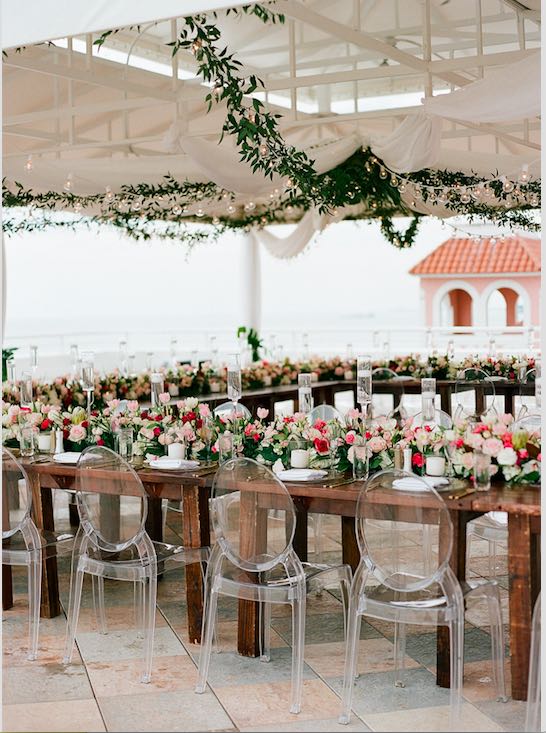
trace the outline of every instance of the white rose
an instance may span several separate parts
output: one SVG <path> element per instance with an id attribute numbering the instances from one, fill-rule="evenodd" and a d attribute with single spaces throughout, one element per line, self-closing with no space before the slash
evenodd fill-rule
<path id="1" fill-rule="evenodd" d="M 199 402 L 197 398 L 193 397 L 190 397 L 186 399 L 186 404 L 185 406 L 188 411 L 192 410 L 197 406 Z"/>
<path id="2" fill-rule="evenodd" d="M 497 461 L 499 465 L 508 466 L 512 466 L 516 464 L 517 460 L 517 455 L 516 451 L 512 448 L 506 447 L 499 452 L 497 456 Z"/>

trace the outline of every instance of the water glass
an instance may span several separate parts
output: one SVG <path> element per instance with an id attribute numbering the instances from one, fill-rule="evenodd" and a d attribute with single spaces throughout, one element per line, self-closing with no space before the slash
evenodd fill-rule
<path id="1" fill-rule="evenodd" d="M 132 460 L 133 454 L 133 439 L 134 437 L 132 428 L 120 428 L 116 435 L 117 435 L 117 451 L 122 458 L 129 462 Z"/>
<path id="2" fill-rule="evenodd" d="M 490 468 L 491 466 L 491 456 L 479 451 L 475 451 L 473 455 L 473 481 L 476 491 L 486 491 L 490 489 L 491 485 L 490 477 L 491 478 Z"/>
<path id="3" fill-rule="evenodd" d="M 38 365 L 38 347 L 35 345 L 31 345 L 30 348 L 30 365 L 33 370 L 37 370 L 36 369 Z"/>
<path id="4" fill-rule="evenodd" d="M 35 441 L 36 429 L 29 421 L 25 421 L 20 428 L 20 436 L 19 440 L 21 457 L 33 457 L 35 450 Z"/>
<path id="5" fill-rule="evenodd" d="M 219 463 L 222 464 L 234 457 L 234 437 L 232 433 L 228 431 L 226 431 L 220 435 L 218 439 L 219 449 Z"/>
<path id="6" fill-rule="evenodd" d="M 354 446 L 353 453 L 353 476 L 355 480 L 365 480 L 368 478 L 369 468 L 368 453 L 366 444 L 362 445 Z"/>
<path id="7" fill-rule="evenodd" d="M 298 411 L 305 414 L 310 413 L 313 408 L 313 404 L 311 374 L 309 373 L 302 373 L 298 375 Z"/>
<path id="8" fill-rule="evenodd" d="M 14 359 L 8 359 L 6 363 L 8 380 L 12 389 L 16 387 L 16 365 Z"/>

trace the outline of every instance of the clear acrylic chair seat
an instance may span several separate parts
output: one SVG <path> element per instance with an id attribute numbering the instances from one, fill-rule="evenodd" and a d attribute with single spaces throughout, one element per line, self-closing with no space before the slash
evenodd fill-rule
<path id="1" fill-rule="evenodd" d="M 237 418 L 251 419 L 252 416 L 250 410 L 244 405 L 240 403 L 235 404 L 234 402 L 228 401 L 217 406 L 213 411 L 214 417 L 224 417 L 229 418 L 233 416 L 236 410 Z"/>
<path id="2" fill-rule="evenodd" d="M 467 597 L 485 598 L 489 608 L 492 645 L 493 676 L 497 697 L 505 700 L 504 659 L 504 641 L 499 592 L 496 584 L 486 581 L 460 584 L 449 565 L 453 542 L 453 532 L 449 512 L 441 497 L 423 481 L 420 491 L 408 491 L 404 479 L 411 478 L 413 482 L 420 479 L 400 471 L 381 471 L 368 479 L 359 496 L 356 515 L 356 531 L 361 553 L 361 560 L 352 582 L 349 606 L 346 659 L 340 724 L 349 723 L 357 663 L 361 621 L 363 615 L 395 623 L 394 676 L 395 686 L 404 686 L 406 624 L 448 626 L 450 638 L 450 725 L 453 730 L 460 730 L 460 718 L 463 672 L 464 609 Z M 411 528 L 411 540 L 406 539 Z"/>
<path id="3" fill-rule="evenodd" d="M 457 424 L 464 421 L 494 420 L 497 416 L 496 402 L 496 394 L 494 382 L 488 374 L 481 369 L 469 368 L 458 371 L 453 398 L 455 405 L 453 412 L 453 422 Z M 483 403 L 480 404 L 479 394 Z"/>
<path id="4" fill-rule="evenodd" d="M 216 473 L 211 492 L 211 521 L 216 539 L 207 568 L 205 587 L 205 606 L 203 618 L 202 644 L 196 693 L 204 693 L 207 684 L 219 596 L 228 596 L 259 603 L 260 656 L 263 661 L 270 660 L 270 621 L 272 604 L 289 604 L 292 610 L 292 675 L 290 713 L 300 713 L 302 698 L 306 594 L 334 578 L 341 586 L 342 596 L 346 601 L 351 575 L 350 567 L 344 565 L 335 567 L 301 563 L 292 546 L 296 517 L 293 502 L 285 486 L 268 468 L 249 458 L 237 458 L 224 463 Z"/>
<path id="5" fill-rule="evenodd" d="M 28 660 L 36 660 L 38 651 L 42 571 L 42 559 L 69 553 L 75 537 L 69 533 L 60 533 L 38 529 L 31 517 L 32 503 L 31 484 L 27 473 L 21 462 L 8 449 L 2 448 L 2 492 L 3 514 L 2 551 L 2 563 L 6 565 L 27 567 L 29 612 L 29 633 Z"/>
<path id="6" fill-rule="evenodd" d="M 308 413 L 307 417 L 310 424 L 313 425 L 318 420 L 327 422 L 331 420 L 337 420 L 340 424 L 344 424 L 343 416 L 341 414 L 334 406 L 326 404 L 322 404 L 315 407 Z"/>
<path id="7" fill-rule="evenodd" d="M 72 557 L 67 633 L 63 660 L 65 665 L 70 663 L 75 640 L 85 574 L 92 576 L 94 600 L 101 632 L 106 632 L 104 579 L 133 582 L 135 590 L 134 598 L 137 624 L 142 627 L 144 639 L 144 666 L 141 680 L 148 683 L 151 678 L 158 574 L 180 564 L 201 563 L 208 558 L 208 548 L 187 550 L 181 546 L 152 541 L 145 530 L 148 502 L 142 482 L 132 467 L 118 455 L 106 447 L 94 446 L 84 450 L 78 462 L 76 480 L 78 509 L 80 518 L 80 525 L 74 546 Z"/>
<path id="8" fill-rule="evenodd" d="M 470 563 L 473 539 L 480 539 L 488 542 L 488 572 L 490 578 L 495 578 L 497 574 L 497 563 L 498 543 L 506 544 L 508 539 L 508 515 L 504 512 L 490 512 L 467 523 L 467 565 Z"/>

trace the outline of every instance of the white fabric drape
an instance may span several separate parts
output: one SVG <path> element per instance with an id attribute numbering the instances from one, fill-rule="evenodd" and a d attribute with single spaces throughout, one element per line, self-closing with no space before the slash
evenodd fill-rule
<path id="1" fill-rule="evenodd" d="M 282 182 L 278 176 L 274 176 L 272 180 L 260 173 L 253 173 L 247 162 L 242 162 L 238 151 L 231 140 L 227 139 L 220 144 L 215 141 L 211 141 L 196 137 L 184 137 L 179 135 L 177 123 L 173 123 L 163 140 L 166 148 L 174 152 L 182 150 L 191 161 L 194 168 L 200 172 L 205 180 L 211 180 L 221 187 L 233 192 L 257 197 L 268 194 L 273 188 L 281 186 Z M 351 135 L 345 138 L 328 142 L 318 146 L 303 148 L 310 159 L 314 161 L 314 168 L 320 174 L 334 168 L 353 154 L 362 145 L 358 135 Z"/>
<path id="2" fill-rule="evenodd" d="M 311 209 L 305 213 L 297 225 L 295 230 L 289 235 L 285 237 L 278 237 L 265 229 L 261 230 L 255 230 L 254 234 L 258 242 L 260 242 L 272 256 L 278 259 L 292 259 L 302 252 L 306 247 L 314 236 L 326 226 L 332 218 L 325 214 L 321 215 L 316 209 Z"/>
<path id="3" fill-rule="evenodd" d="M 513 64 L 488 71 L 487 76 L 451 93 L 423 99 L 423 112 L 416 116 L 406 118 L 387 139 L 373 141 L 371 146 L 374 153 L 384 160 L 389 167 L 398 172 L 410 172 L 437 165 L 441 152 L 442 118 L 475 123 L 489 123 L 508 122 L 540 115 L 540 50 Z"/>
<path id="4" fill-rule="evenodd" d="M 130 0 L 79 0 L 26 0 L 20 3 L 13 0 L 4 0 L 1 4 L 1 34 L 2 48 L 12 48 L 17 46 L 28 45 L 54 39 L 168 19 L 182 14 L 189 15 L 208 10 L 243 4 L 235 0 L 185 0 L 181 4 L 180 0 Z"/>

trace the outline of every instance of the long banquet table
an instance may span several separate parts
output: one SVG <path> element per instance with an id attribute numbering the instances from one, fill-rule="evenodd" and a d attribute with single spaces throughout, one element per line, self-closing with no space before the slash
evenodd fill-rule
<path id="1" fill-rule="evenodd" d="M 446 500 L 453 524 L 453 549 L 451 565 L 457 577 L 463 581 L 466 574 L 466 527 L 469 521 L 489 511 L 504 511 L 508 513 L 508 562 L 512 695 L 514 699 L 526 700 L 532 611 L 539 590 L 540 578 L 540 488 L 535 486 L 512 488 L 500 483 L 487 492 Z M 210 546 L 209 501 L 212 474 L 210 470 L 191 473 L 171 472 L 142 468 L 138 472 L 149 495 L 147 529 L 153 539 L 161 540 L 162 526 L 161 500 L 167 499 L 182 501 L 181 530 L 184 547 L 193 548 Z M 347 478 L 329 482 L 286 484 L 296 506 L 297 521 L 294 545 L 302 561 L 307 559 L 307 516 L 309 512 L 341 516 L 343 560 L 355 569 L 360 558 L 355 532 L 354 519 L 360 484 Z M 34 520 L 41 529 L 54 529 L 52 489 L 74 489 L 76 471 L 74 466 L 24 460 L 32 487 Z M 186 588 L 189 641 L 200 643 L 203 605 L 201 569 L 195 565 L 186 568 Z M 258 654 L 258 635 L 257 610 L 252 602 L 240 601 L 238 648 L 240 653 L 251 657 Z M 44 558 L 42 597 L 42 615 L 50 618 L 60 613 L 56 556 L 52 554 Z M 437 682 L 443 687 L 449 687 L 449 641 L 446 628 L 440 627 L 438 637 Z M 3 566 L 3 604 L 6 609 L 11 603 L 11 573 L 9 567 Z"/>

